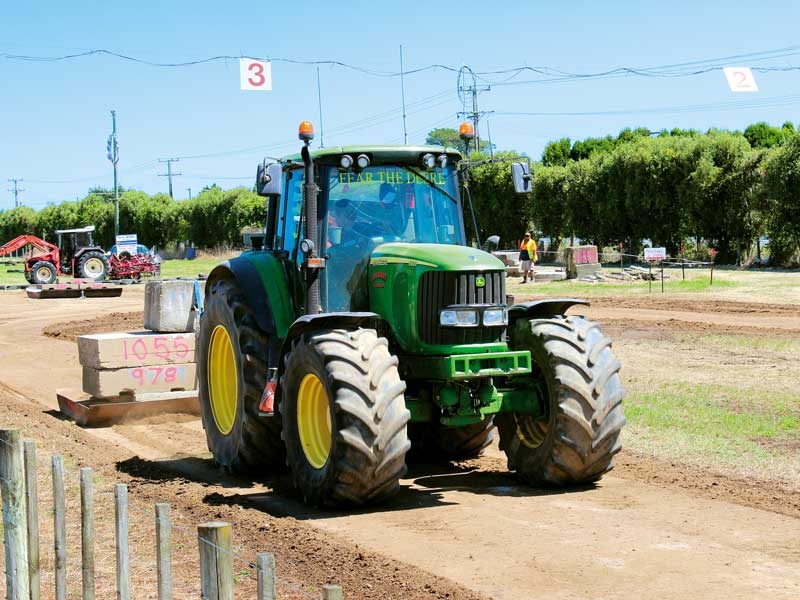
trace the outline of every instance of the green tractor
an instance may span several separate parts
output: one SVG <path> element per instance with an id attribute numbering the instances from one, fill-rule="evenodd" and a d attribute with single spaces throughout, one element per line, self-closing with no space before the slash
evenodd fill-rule
<path id="1" fill-rule="evenodd" d="M 591 322 L 580 316 L 564 316 L 569 307 L 587 302 L 563 298 L 515 304 L 507 301 L 505 265 L 490 253 L 467 246 L 460 192 L 464 162 L 457 151 L 431 146 L 353 146 L 309 150 L 314 128 L 306 121 L 300 127 L 301 153 L 258 166 L 256 191 L 269 200 L 264 246 L 218 265 L 208 276 L 198 342 L 199 384 L 203 423 L 215 462 L 228 472 L 275 472 L 287 465 L 304 500 L 312 505 L 351 506 L 383 501 L 397 492 L 411 445 L 424 457 L 453 460 L 476 457 L 492 440 L 496 426 L 510 469 L 531 485 L 562 486 L 596 481 L 612 467 L 624 421 L 621 403 L 624 394 L 610 340 Z M 511 167 L 517 192 L 531 189 L 529 165 L 519 161 Z"/>

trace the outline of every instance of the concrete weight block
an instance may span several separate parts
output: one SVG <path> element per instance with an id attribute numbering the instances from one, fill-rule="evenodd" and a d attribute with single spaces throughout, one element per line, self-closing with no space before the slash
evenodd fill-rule
<path id="1" fill-rule="evenodd" d="M 189 332 L 194 331 L 197 318 L 197 313 L 194 307 L 194 282 L 186 280 L 169 280 L 165 281 L 150 281 L 146 283 L 145 294 L 144 328 L 148 330 L 162 332 Z"/>
<path id="2" fill-rule="evenodd" d="M 183 363 L 195 362 L 195 333 L 166 333 L 146 331 L 144 332 L 118 332 L 94 334 L 79 336 L 77 340 L 80 365 L 97 369 L 110 369 L 151 365 Z"/>
<path id="3" fill-rule="evenodd" d="M 196 367 L 194 363 L 180 363 L 167 365 L 154 365 L 113 369 L 96 369 L 89 367 L 83 367 L 83 392 L 98 398 L 104 398 L 117 396 L 123 392 L 136 392 L 141 393 L 164 392 L 175 390 L 191 390 L 196 389 Z"/>

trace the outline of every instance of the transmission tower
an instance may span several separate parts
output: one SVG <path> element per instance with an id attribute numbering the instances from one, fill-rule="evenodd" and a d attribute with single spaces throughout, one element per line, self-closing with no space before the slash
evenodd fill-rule
<path id="1" fill-rule="evenodd" d="M 180 158 L 169 158 L 167 159 L 159 159 L 159 163 L 166 163 L 167 167 L 167 173 L 159 174 L 159 176 L 163 176 L 168 178 L 168 182 L 169 194 L 171 198 L 174 198 L 173 193 L 173 185 L 172 178 L 178 176 L 182 175 L 182 173 L 172 173 L 172 162 L 179 162 Z"/>
<path id="2" fill-rule="evenodd" d="M 468 66 L 464 66 L 459 70 L 458 81 L 458 92 L 462 105 L 462 110 L 457 115 L 472 118 L 475 135 L 475 152 L 480 150 L 479 118 L 487 113 L 478 110 L 478 96 L 479 92 L 490 91 L 491 87 L 487 85 L 483 86 L 478 86 L 476 77 L 473 71 Z M 467 108 L 470 102 L 473 109 L 471 111 Z"/>
<path id="3" fill-rule="evenodd" d="M 13 183 L 14 187 L 8 189 L 13 193 L 14 199 L 14 206 L 15 208 L 19 206 L 18 196 L 20 192 L 25 191 L 24 188 L 19 188 L 18 183 L 24 180 L 21 178 L 13 178 L 7 180 L 12 183 Z"/>

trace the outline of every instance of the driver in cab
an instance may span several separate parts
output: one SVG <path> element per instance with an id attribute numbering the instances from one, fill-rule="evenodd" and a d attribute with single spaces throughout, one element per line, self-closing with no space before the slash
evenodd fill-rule
<path id="1" fill-rule="evenodd" d="M 346 247 L 355 245 L 375 235 L 374 226 L 369 223 L 357 220 L 357 213 L 356 209 L 348 198 L 342 198 L 336 201 L 331 211 L 336 227 L 340 230 L 338 235 L 332 234 L 330 240 L 332 244 Z"/>

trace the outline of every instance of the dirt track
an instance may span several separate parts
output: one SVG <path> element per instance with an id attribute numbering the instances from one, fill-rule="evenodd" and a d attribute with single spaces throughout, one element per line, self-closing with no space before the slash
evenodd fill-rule
<path id="1" fill-rule="evenodd" d="M 168 498 L 177 509 L 199 519 L 217 515 L 233 521 L 255 550 L 263 550 L 263 536 L 296 581 L 342 581 L 347 597 L 380 597 L 614 598 L 800 598 L 800 505 L 796 488 L 769 481 L 739 481 L 679 465 L 663 464 L 623 451 L 616 470 L 597 486 L 557 493 L 521 487 L 505 470 L 502 455 L 494 448 L 481 460 L 454 467 L 419 466 L 412 469 L 399 498 L 388 507 L 348 515 L 310 510 L 299 503 L 285 477 L 250 482 L 239 479 L 221 479 L 208 458 L 202 431 L 196 419 L 167 417 L 95 431 L 82 431 L 43 412 L 55 408 L 55 389 L 81 385 L 73 334 L 128 320 L 101 314 L 142 311 L 142 288 L 128 288 L 121 299 L 35 301 L 10 291 L 0 296 L 0 384 L 11 391 L 0 396 L 15 409 L 7 414 L 30 437 L 83 454 L 134 481 L 133 493 L 146 500 Z M 710 332 L 765 332 L 793 337 L 800 333 L 800 307 L 785 305 L 689 302 L 675 299 L 600 299 L 594 299 L 588 316 L 606 322 L 614 337 L 624 331 L 655 339 L 666 330 L 699 329 Z M 81 325 L 52 325 L 81 320 Z"/>

